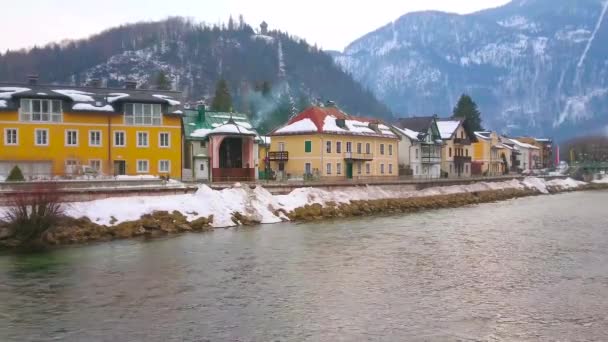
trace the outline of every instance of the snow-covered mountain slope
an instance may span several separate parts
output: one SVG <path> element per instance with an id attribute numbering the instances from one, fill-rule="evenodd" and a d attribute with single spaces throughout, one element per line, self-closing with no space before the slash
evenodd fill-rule
<path id="1" fill-rule="evenodd" d="M 467 15 L 460 15 L 437 12 L 420 12 L 408 14 L 350 44 L 343 53 L 333 53 L 335 61 L 371 90 L 400 115 L 426 114 L 448 115 L 460 95 L 464 92 L 469 93 L 480 106 L 486 126 L 509 133 L 527 133 L 563 137 L 603 128 L 608 125 L 608 0 L 516 0 L 504 6 Z"/>

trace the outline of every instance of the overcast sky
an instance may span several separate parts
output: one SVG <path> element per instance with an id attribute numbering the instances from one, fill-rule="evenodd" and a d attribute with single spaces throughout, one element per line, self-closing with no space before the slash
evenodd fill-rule
<path id="1" fill-rule="evenodd" d="M 23 0 L 19 1 L 3 0 L 8 2 L 3 7 L 6 15 L 2 15 L 2 25 L 5 29 L 5 34 L 0 35 L 0 51 L 43 45 L 49 42 L 82 38 L 120 24 L 148 20 L 157 20 L 172 16 L 183 16 L 210 23 L 225 22 L 231 14 L 236 18 L 239 14 L 243 14 L 247 22 L 256 27 L 263 19 L 269 23 L 270 28 L 278 28 L 305 39 L 312 44 L 316 43 L 326 50 L 342 50 L 349 42 L 394 20 L 405 13 L 422 10 L 440 10 L 459 13 L 470 13 L 481 9 L 499 6 L 510 1 L 507 0 L 301 0 L 297 1 L 291 0 Z"/>

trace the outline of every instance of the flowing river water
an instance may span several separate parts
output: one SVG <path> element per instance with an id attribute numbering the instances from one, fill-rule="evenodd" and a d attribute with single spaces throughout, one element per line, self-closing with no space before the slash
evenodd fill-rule
<path id="1" fill-rule="evenodd" d="M 559 195 L 534 197 L 463 208 L 410 214 L 304 224 L 279 224 L 252 228 L 228 229 L 150 241 L 125 241 L 62 249 L 35 255 L 0 255 L 0 341 L 484 341 L 608 341 L 608 192 L 580 192 Z"/>

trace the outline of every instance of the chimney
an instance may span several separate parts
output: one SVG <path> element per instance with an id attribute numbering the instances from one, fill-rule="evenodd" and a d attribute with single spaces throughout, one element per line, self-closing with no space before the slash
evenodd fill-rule
<path id="1" fill-rule="evenodd" d="M 137 83 L 136 81 L 132 81 L 128 80 L 129 81 L 125 81 L 125 89 L 137 89 Z"/>
<path id="2" fill-rule="evenodd" d="M 102 80 L 98 78 L 94 78 L 89 81 L 89 86 L 91 87 L 100 88 L 102 86 L 101 81 Z"/>
<path id="3" fill-rule="evenodd" d="M 198 116 L 198 123 L 201 124 L 204 122 L 205 122 L 205 105 L 203 104 L 198 104 L 197 108 Z"/>
<path id="4" fill-rule="evenodd" d="M 31 85 L 36 85 L 38 84 L 39 76 L 36 74 L 32 74 L 28 75 L 28 84 Z"/>
<path id="5" fill-rule="evenodd" d="M 325 107 L 335 107 L 336 105 L 334 101 L 329 100 L 327 101 L 326 102 Z"/>

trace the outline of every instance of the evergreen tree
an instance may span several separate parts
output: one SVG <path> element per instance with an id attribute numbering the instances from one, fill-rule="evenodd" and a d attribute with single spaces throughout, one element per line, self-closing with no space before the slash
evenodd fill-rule
<path id="1" fill-rule="evenodd" d="M 229 89 L 226 81 L 223 78 L 218 81 L 216 85 L 215 96 L 212 102 L 211 109 L 212 111 L 228 112 L 232 111 L 232 101 Z"/>
<path id="2" fill-rule="evenodd" d="M 14 182 L 25 181 L 25 179 L 22 173 L 22 172 L 18 166 L 14 166 L 13 168 L 6 179 L 6 181 Z"/>
<path id="3" fill-rule="evenodd" d="M 303 95 L 301 95 L 298 100 L 298 102 L 296 106 L 297 112 L 300 113 L 305 110 L 309 107 L 311 106 L 311 102 L 309 98 L 307 96 Z"/>
<path id="4" fill-rule="evenodd" d="M 474 131 L 483 131 L 481 116 L 476 103 L 472 99 L 469 95 L 463 94 L 460 98 L 456 106 L 453 111 L 453 118 L 461 118 L 465 119 L 464 123 L 464 127 L 467 132 L 470 136 L 474 136 Z"/>
<path id="5" fill-rule="evenodd" d="M 159 71 L 156 77 L 154 84 L 156 88 L 156 89 L 165 90 L 171 90 L 172 86 L 171 85 L 171 81 L 163 70 Z"/>

